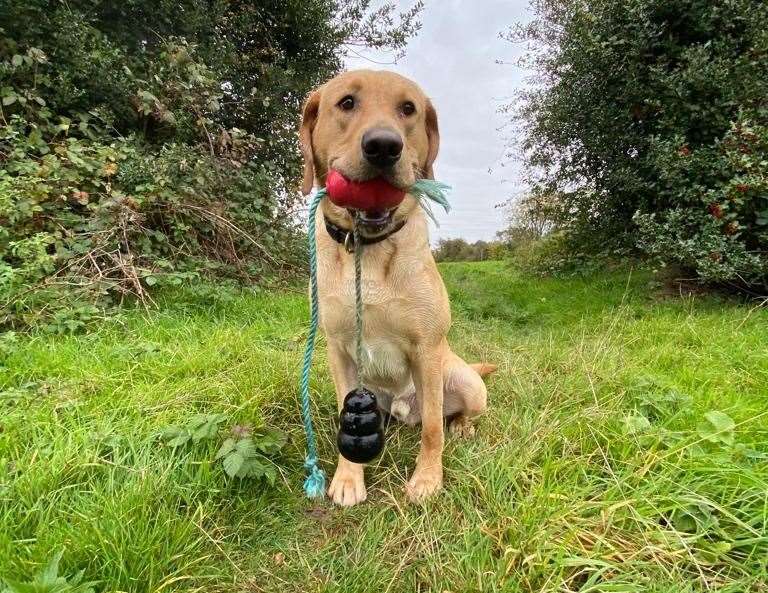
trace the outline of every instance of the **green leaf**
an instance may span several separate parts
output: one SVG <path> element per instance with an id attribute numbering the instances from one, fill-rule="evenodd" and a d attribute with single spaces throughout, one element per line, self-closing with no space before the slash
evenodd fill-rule
<path id="1" fill-rule="evenodd" d="M 11 105 L 17 101 L 17 97 L 14 93 L 10 95 L 4 96 L 2 99 L 2 104 L 3 106 L 7 106 Z"/>
<path id="2" fill-rule="evenodd" d="M 160 434 L 161 439 L 165 440 L 167 445 L 173 448 L 184 446 L 191 439 L 191 435 L 188 429 L 177 426 L 170 426 L 163 430 Z"/>
<path id="3" fill-rule="evenodd" d="M 264 477 L 270 470 L 270 466 L 265 463 L 266 460 L 262 457 L 258 456 L 254 456 L 247 459 L 246 460 L 237 477 L 243 478 L 247 477 L 258 478 Z"/>
<path id="4" fill-rule="evenodd" d="M 699 504 L 690 504 L 677 508 L 672 512 L 671 519 L 673 526 L 679 531 L 690 533 L 705 533 L 716 527 L 718 523 L 716 518 L 707 506 Z"/>
<path id="5" fill-rule="evenodd" d="M 245 462 L 245 457 L 237 452 L 232 452 L 224 457 L 223 464 L 224 469 L 227 474 L 228 475 L 233 478 L 237 476 Z"/>
<path id="6" fill-rule="evenodd" d="M 5 578 L 4 580 L 6 588 L 2 593 L 45 593 L 49 588 L 43 588 L 35 583 L 23 583 Z"/>
<path id="7" fill-rule="evenodd" d="M 247 437 L 242 439 L 237 442 L 236 447 L 237 452 L 245 457 L 252 457 L 256 455 L 256 447 L 251 437 Z"/>
<path id="8" fill-rule="evenodd" d="M 624 421 L 625 431 L 628 434 L 641 434 L 651 428 L 651 423 L 643 414 L 636 414 L 631 416 L 625 417 Z"/>
<path id="9" fill-rule="evenodd" d="M 223 420 L 223 416 L 219 415 L 207 415 L 209 416 L 198 417 L 196 421 L 190 426 L 194 442 L 198 442 L 204 439 L 209 439 L 214 437 L 218 430 L 219 423 Z"/>
<path id="10" fill-rule="evenodd" d="M 263 453 L 272 454 L 277 453 L 284 445 L 288 437 L 283 432 L 276 429 L 265 429 L 255 434 L 253 438 L 256 448 Z"/>
<path id="11" fill-rule="evenodd" d="M 761 460 L 768 459 L 768 452 L 762 452 L 751 448 L 742 443 L 737 443 L 734 449 L 734 452 L 737 456 L 752 460 Z"/>
<path id="12" fill-rule="evenodd" d="M 236 442 L 233 438 L 226 439 L 217 453 L 214 459 L 220 459 L 224 457 L 230 453 L 235 450 Z"/>
<path id="13" fill-rule="evenodd" d="M 277 476 L 277 472 L 274 466 L 270 464 L 269 466 L 265 466 L 264 477 L 271 486 L 274 486 L 276 481 Z"/>
<path id="14" fill-rule="evenodd" d="M 21 66 L 23 62 L 23 56 L 18 54 L 14 54 L 11 60 L 12 66 L 17 67 Z"/>
<path id="15" fill-rule="evenodd" d="M 39 579 L 42 584 L 54 584 L 58 576 L 58 570 L 59 564 L 65 550 L 62 549 L 55 553 L 46 566 L 39 574 Z"/>
<path id="16" fill-rule="evenodd" d="M 733 544 L 727 541 L 723 541 L 707 542 L 706 540 L 702 540 L 699 555 L 701 561 L 705 564 L 714 564 L 721 561 L 722 557 L 732 550 Z"/>
<path id="17" fill-rule="evenodd" d="M 63 554 L 63 549 L 54 555 L 43 569 L 39 571 L 31 582 L 21 582 L 4 578 L 6 588 L 3 593 L 93 593 L 93 586 L 96 582 L 89 582 L 81 583 L 84 571 L 81 571 L 69 579 L 59 575 L 59 564 Z"/>
<path id="18" fill-rule="evenodd" d="M 172 439 L 167 442 L 167 445 L 173 448 L 177 448 L 186 445 L 190 441 L 191 435 L 187 433 L 183 433 Z"/>
<path id="19" fill-rule="evenodd" d="M 719 431 L 724 431 L 733 430 L 735 427 L 735 423 L 729 415 L 719 411 L 711 411 L 705 414 L 705 418 Z"/>
<path id="20" fill-rule="evenodd" d="M 700 423 L 697 430 L 700 437 L 712 443 L 718 443 L 730 446 L 734 444 L 735 435 L 734 437 L 735 422 L 726 413 L 719 411 L 711 411 L 704 414 L 705 422 Z"/>

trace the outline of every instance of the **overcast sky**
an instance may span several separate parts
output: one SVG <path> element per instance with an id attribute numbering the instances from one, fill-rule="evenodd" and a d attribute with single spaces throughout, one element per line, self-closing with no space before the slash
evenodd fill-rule
<path id="1" fill-rule="evenodd" d="M 524 48 L 499 39 L 499 33 L 512 23 L 531 19 L 527 0 L 427 0 L 421 16 L 423 28 L 409 44 L 406 55 L 395 64 L 381 65 L 351 54 L 347 60 L 348 69 L 367 68 L 393 70 L 416 81 L 431 98 L 437 109 L 441 134 L 441 147 L 435 168 L 435 177 L 453 186 L 451 196 L 452 210 L 447 216 L 438 208 L 440 227 L 432 230 L 432 239 L 461 237 L 469 241 L 493 239 L 496 232 L 504 226 L 504 212 L 497 205 L 520 190 L 517 165 L 505 160 L 505 131 L 500 129 L 507 119 L 496 111 L 510 99 L 526 74 L 511 64 Z M 392 62 L 392 56 L 366 52 L 368 58 L 381 62 Z M 411 1 L 398 0 L 402 7 L 413 5 Z M 497 65 L 496 60 L 505 61 L 506 65 Z"/>

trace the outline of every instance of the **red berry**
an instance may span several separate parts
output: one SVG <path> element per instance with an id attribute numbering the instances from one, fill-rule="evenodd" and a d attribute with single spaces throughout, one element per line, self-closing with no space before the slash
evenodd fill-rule
<path id="1" fill-rule="evenodd" d="M 382 178 L 376 178 L 371 180 L 360 182 L 347 179 L 342 174 L 335 170 L 330 170 L 326 179 L 326 186 L 329 198 L 335 204 L 341 207 L 367 211 L 376 210 L 386 210 L 394 208 L 400 204 L 405 196 L 405 192 L 389 183 Z"/>

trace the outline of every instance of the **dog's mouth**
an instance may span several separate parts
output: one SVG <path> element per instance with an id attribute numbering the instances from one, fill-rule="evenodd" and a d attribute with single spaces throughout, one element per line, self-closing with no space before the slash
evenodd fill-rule
<path id="1" fill-rule="evenodd" d="M 396 207 L 391 209 L 360 210 L 357 214 L 354 210 L 349 213 L 353 216 L 358 215 L 358 221 L 364 233 L 368 235 L 377 235 L 382 233 L 388 229 L 392 224 Z"/>

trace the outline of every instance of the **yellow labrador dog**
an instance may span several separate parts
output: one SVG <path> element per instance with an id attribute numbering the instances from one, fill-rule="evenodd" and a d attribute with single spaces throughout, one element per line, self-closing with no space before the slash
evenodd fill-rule
<path id="1" fill-rule="evenodd" d="M 444 417 L 452 418 L 455 426 L 468 427 L 468 419 L 485 411 L 487 395 L 482 376 L 496 369 L 490 364 L 469 365 L 450 350 L 446 338 L 451 320 L 448 296 L 430 250 L 426 217 L 414 197 L 408 195 L 395 210 L 361 212 L 361 239 L 363 243 L 364 358 L 365 385 L 378 394 L 379 405 L 398 419 L 412 425 L 421 422 L 421 445 L 416 467 L 406 487 L 408 497 L 416 502 L 437 492 L 442 486 L 443 473 Z M 314 185 L 324 186 L 327 172 L 333 168 L 349 179 L 359 181 L 382 177 L 394 186 L 406 190 L 420 177 L 433 178 L 433 164 L 438 153 L 439 139 L 437 115 L 431 102 L 414 82 L 392 72 L 360 70 L 341 74 L 311 93 L 304 106 L 299 139 L 305 158 L 303 193 L 308 194 Z M 339 405 L 356 382 L 354 260 L 349 250 L 352 214 L 324 199 L 317 220 L 318 282 L 321 322 L 328 344 L 328 358 Z M 349 507 L 366 499 L 363 466 L 340 457 L 328 493 L 335 503 Z"/>

